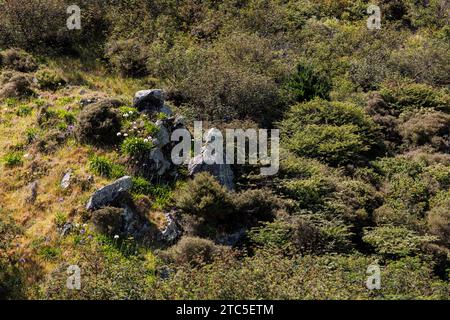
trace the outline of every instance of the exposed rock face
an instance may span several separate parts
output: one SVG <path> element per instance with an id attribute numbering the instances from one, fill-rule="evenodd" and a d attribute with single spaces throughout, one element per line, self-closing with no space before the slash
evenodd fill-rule
<path id="1" fill-rule="evenodd" d="M 88 202 L 87 207 L 86 205 L 87 210 L 94 210 L 101 207 L 106 206 L 110 204 L 116 200 L 119 195 L 130 190 L 132 186 L 132 178 L 128 176 L 124 176 L 111 184 L 104 187 L 96 191 L 91 197 Z"/>
<path id="2" fill-rule="evenodd" d="M 158 120 L 155 124 L 158 128 L 159 130 L 157 136 L 157 144 L 159 147 L 163 147 L 170 143 L 170 133 L 169 131 L 162 120 Z"/>
<path id="3" fill-rule="evenodd" d="M 167 225 L 165 229 L 161 231 L 159 237 L 158 235 L 158 240 L 160 241 L 164 241 L 168 243 L 172 243 L 180 237 L 182 233 L 182 231 L 175 219 L 174 217 L 174 213 L 172 212 L 168 212 L 170 213 L 165 213 L 165 216 L 167 220 Z"/>
<path id="4" fill-rule="evenodd" d="M 157 113 L 162 112 L 170 116 L 172 113 L 170 109 L 164 103 L 164 95 L 162 90 L 158 89 L 152 89 L 150 90 L 143 90 L 136 92 L 133 102 L 133 106 L 138 109 L 138 111 L 142 112 Z"/>
<path id="5" fill-rule="evenodd" d="M 202 152 L 198 155 L 191 159 L 188 166 L 189 175 L 193 176 L 199 173 L 204 172 L 208 172 L 218 180 L 220 184 L 224 186 L 230 190 L 234 190 L 234 175 L 230 165 L 225 163 L 225 153 L 224 155 L 224 159 L 222 164 L 207 164 L 204 160 L 207 156 L 206 152 L 208 149 L 209 141 L 202 147 Z M 210 136 L 214 129 L 211 129 L 207 136 Z M 210 138 L 205 140 L 210 141 Z"/>
<path id="6" fill-rule="evenodd" d="M 64 175 L 61 181 L 60 185 L 62 189 L 68 189 L 70 186 L 71 179 L 72 175 L 72 171 L 70 168 Z"/>

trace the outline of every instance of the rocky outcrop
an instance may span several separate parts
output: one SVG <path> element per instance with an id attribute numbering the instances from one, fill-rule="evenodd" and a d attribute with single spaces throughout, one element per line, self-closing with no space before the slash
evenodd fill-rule
<path id="1" fill-rule="evenodd" d="M 225 187 L 230 190 L 234 190 L 234 175 L 230 165 L 225 163 L 225 154 L 224 157 L 223 163 L 217 163 L 209 164 L 204 161 L 207 155 L 206 154 L 210 142 L 206 142 L 202 149 L 201 154 L 196 156 L 191 159 L 188 166 L 189 173 L 190 177 L 202 172 L 206 172 L 210 174 L 217 179 L 219 183 Z M 207 135 L 210 136 L 210 133 L 215 129 L 211 129 Z M 210 141 L 210 138 L 205 140 Z"/>
<path id="2" fill-rule="evenodd" d="M 139 112 L 157 113 L 161 112 L 171 117 L 172 112 L 168 106 L 164 102 L 164 95 L 162 90 L 158 89 L 151 89 L 149 90 L 143 90 L 136 92 L 133 102 L 133 105 Z"/>
<path id="3" fill-rule="evenodd" d="M 158 239 L 159 241 L 163 241 L 167 243 L 173 243 L 181 236 L 182 232 L 181 228 L 180 227 L 175 218 L 175 216 L 174 212 L 167 212 L 169 213 L 164 213 L 167 223 L 165 229 L 161 231 L 159 235 L 158 234 Z"/>
<path id="4" fill-rule="evenodd" d="M 122 193 L 127 192 L 131 189 L 132 185 L 132 178 L 128 176 L 124 176 L 111 184 L 104 187 L 98 190 L 92 195 L 87 204 L 86 209 L 89 210 L 94 210 L 108 205 L 114 202 Z"/>

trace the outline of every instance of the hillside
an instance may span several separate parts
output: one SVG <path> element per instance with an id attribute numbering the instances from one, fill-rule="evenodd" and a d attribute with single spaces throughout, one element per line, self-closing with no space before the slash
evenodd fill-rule
<path id="1" fill-rule="evenodd" d="M 380 0 L 381 28 L 368 28 L 368 1 L 250 0 L 203 1 L 181 0 L 79 1 L 81 29 L 68 29 L 67 0 L 0 0 L 0 299 L 450 299 L 450 44 L 449 5 L 448 1 Z M 273 160 L 280 159 L 273 176 L 261 174 L 268 163 L 255 162 L 214 164 L 195 161 L 205 158 L 215 140 L 205 141 L 218 130 L 225 136 L 226 129 L 258 130 L 279 129 L 279 158 L 273 138 L 268 145 Z M 195 136 L 198 121 L 202 121 L 205 142 L 187 141 L 189 160 L 176 164 L 173 153 L 178 140 L 172 138 L 177 131 Z M 381 287 L 370 288 L 372 271 L 379 270 Z M 69 278 L 79 272 L 80 281 Z M 256 158 L 262 160 L 261 146 Z"/>

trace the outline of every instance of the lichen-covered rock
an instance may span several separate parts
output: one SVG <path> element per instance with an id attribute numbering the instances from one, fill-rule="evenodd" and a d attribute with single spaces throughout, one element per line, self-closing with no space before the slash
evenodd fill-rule
<path id="1" fill-rule="evenodd" d="M 62 189 L 68 189 L 70 186 L 72 175 L 72 171 L 70 168 L 64 175 L 61 181 L 60 185 Z"/>
<path id="2" fill-rule="evenodd" d="M 133 102 L 133 106 L 138 109 L 139 112 L 157 113 L 161 112 L 165 114 L 171 116 L 172 112 L 169 107 L 164 104 L 164 94 L 162 90 L 158 89 L 152 89 L 150 90 L 143 90 L 136 92 Z"/>
<path id="3" fill-rule="evenodd" d="M 171 212 L 167 213 L 164 213 L 165 217 L 167 221 L 166 227 L 161 231 L 159 236 L 158 237 L 158 241 L 163 241 L 168 243 L 172 243 L 180 237 L 182 233 L 182 231 L 174 217 L 174 214 Z"/>
<path id="4" fill-rule="evenodd" d="M 107 206 L 114 202 L 122 193 L 127 192 L 131 189 L 132 185 L 132 178 L 128 176 L 124 176 L 111 184 L 104 187 L 96 191 L 91 197 L 88 202 L 86 206 L 87 210 L 94 210 L 102 207 Z"/>

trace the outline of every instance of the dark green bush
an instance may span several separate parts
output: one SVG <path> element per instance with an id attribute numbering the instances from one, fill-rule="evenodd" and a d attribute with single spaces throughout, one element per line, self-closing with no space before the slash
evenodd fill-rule
<path id="1" fill-rule="evenodd" d="M 376 126 L 367 114 L 365 114 L 363 109 L 353 104 L 337 102 L 329 102 L 324 100 L 316 99 L 309 102 L 292 106 L 280 125 L 286 148 L 299 155 L 323 160 L 333 165 L 338 165 L 351 163 L 368 155 L 378 142 L 377 139 Z"/>
<path id="2" fill-rule="evenodd" d="M 204 219 L 209 224 L 214 226 L 234 224 L 234 217 L 235 211 L 233 205 L 233 200 L 229 191 L 219 184 L 216 179 L 209 174 L 205 173 L 198 174 L 184 186 L 175 194 L 175 205 L 186 213 Z"/>
<path id="3" fill-rule="evenodd" d="M 318 73 L 312 66 L 306 65 L 298 64 L 295 72 L 290 78 L 287 82 L 287 89 L 293 97 L 295 101 L 299 102 L 308 101 L 318 97 L 318 98 L 327 99 L 329 98 L 329 93 L 331 89 L 331 81 L 323 74 Z"/>

